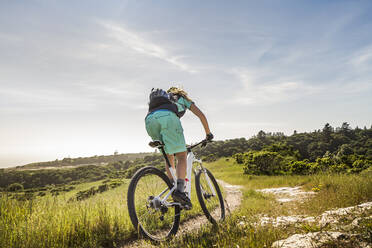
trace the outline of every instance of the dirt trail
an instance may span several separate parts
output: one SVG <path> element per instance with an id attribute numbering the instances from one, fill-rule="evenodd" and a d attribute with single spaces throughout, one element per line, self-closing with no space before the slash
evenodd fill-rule
<path id="1" fill-rule="evenodd" d="M 231 185 L 223 181 L 218 180 L 218 184 L 224 188 L 225 194 L 225 201 L 226 215 L 228 215 L 238 207 L 240 206 L 242 198 L 241 186 L 235 185 Z M 204 225 L 210 223 L 204 215 L 202 215 L 188 220 L 180 225 L 179 230 L 176 236 L 177 236 L 196 230 L 200 228 Z M 143 240 L 137 240 L 137 241 L 125 245 L 122 247 L 155 247 Z M 194 203 L 197 204 L 199 203 Z"/>

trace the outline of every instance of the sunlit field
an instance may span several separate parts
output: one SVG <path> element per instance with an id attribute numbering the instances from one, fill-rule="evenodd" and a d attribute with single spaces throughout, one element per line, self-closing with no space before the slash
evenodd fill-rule
<path id="1" fill-rule="evenodd" d="M 240 208 L 216 228 L 211 225 L 205 226 L 199 230 L 175 239 L 170 243 L 163 244 L 164 247 L 270 247 L 274 241 L 286 238 L 292 234 L 313 231 L 328 230 L 316 225 L 290 225 L 283 227 L 279 227 L 270 225 L 262 226 L 256 224 L 260 216 L 266 216 L 273 217 L 291 215 L 302 215 L 316 216 L 327 210 L 355 205 L 372 200 L 372 177 L 371 173 L 363 173 L 359 175 L 335 174 L 323 174 L 300 176 L 260 176 L 244 175 L 242 165 L 237 164 L 231 159 L 223 159 L 206 165 L 217 177 L 231 184 L 242 185 L 243 199 Z M 304 190 L 310 191 L 314 190 L 318 193 L 304 202 L 288 203 L 278 203 L 273 196 L 263 194 L 254 190 L 258 189 L 285 186 L 302 186 Z M 372 222 L 367 222 L 354 229 L 367 233 L 372 231 L 371 226 Z M 329 244 L 329 247 L 338 247 L 337 244 Z M 372 214 L 371 210 L 366 216 Z"/>
<path id="2" fill-rule="evenodd" d="M 257 247 L 270 246 L 274 241 L 288 236 L 293 233 L 304 232 L 311 230 L 319 230 L 319 226 L 288 227 L 284 228 L 271 226 L 261 227 L 253 225 L 260 215 L 273 216 L 302 214 L 312 216 L 316 216 L 329 209 L 354 205 L 372 200 L 372 181 L 370 173 L 362 173 L 358 175 L 336 174 L 321 174 L 301 176 L 255 176 L 243 174 L 242 165 L 236 164 L 232 158 L 222 158 L 215 162 L 205 164 L 216 177 L 228 183 L 242 186 L 243 199 L 240 208 L 231 215 L 217 228 L 210 224 L 204 226 L 199 230 L 179 237 L 169 242 L 163 243 L 164 247 L 170 246 L 179 247 L 207 247 L 218 244 L 219 248 L 235 244 L 241 247 Z M 55 195 L 48 193 L 44 196 L 38 196 L 29 200 L 20 200 L 12 199 L 11 194 L 2 193 L 0 200 L 0 247 L 120 247 L 129 242 L 138 238 L 137 233 L 130 220 L 127 208 L 127 191 L 130 179 L 121 179 L 122 184 L 117 187 L 81 200 L 75 200 L 77 192 L 100 186 L 103 181 L 99 181 L 75 185 L 73 190 Z M 278 187 L 283 186 L 302 186 L 304 190 L 309 191 L 316 189 L 317 193 L 312 198 L 301 203 L 289 203 L 279 204 L 273 196 L 263 194 L 254 190 L 263 188 Z M 149 177 L 147 181 L 143 181 L 139 188 L 138 196 L 142 195 L 146 198 L 137 197 L 136 201 L 145 213 L 147 210 L 143 204 L 149 194 L 160 192 L 165 185 Z M 192 211 L 181 211 L 181 223 L 190 218 L 203 214 L 196 196 L 193 177 L 192 197 L 193 207 Z M 172 212 L 168 212 L 163 222 L 163 228 L 167 228 L 173 219 Z M 145 223 L 151 228 L 154 223 L 159 221 L 159 216 L 145 219 Z"/>
<path id="3" fill-rule="evenodd" d="M 70 200 L 79 190 L 84 190 L 99 185 L 101 181 L 76 185 L 75 190 L 55 196 L 49 194 L 45 196 L 26 201 L 19 201 L 12 199 L 6 194 L 2 194 L 0 200 L 0 247 L 95 247 L 99 246 L 106 247 L 117 247 L 137 237 L 137 235 L 130 221 L 127 208 L 126 198 L 129 179 L 124 179 L 123 184 L 118 187 L 96 195 L 82 201 Z M 193 209 L 189 211 L 181 211 L 181 222 L 193 216 L 202 214 L 195 192 L 195 188 L 193 187 L 192 201 L 194 205 Z M 163 222 L 169 224 L 170 219 Z M 156 182 L 153 185 L 156 190 Z"/>

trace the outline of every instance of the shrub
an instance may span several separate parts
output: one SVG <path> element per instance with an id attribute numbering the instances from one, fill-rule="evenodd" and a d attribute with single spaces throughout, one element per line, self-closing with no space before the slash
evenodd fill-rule
<path id="1" fill-rule="evenodd" d="M 96 194 L 99 191 L 95 188 L 97 187 L 93 187 L 87 190 L 83 191 L 81 191 L 77 192 L 76 196 L 76 200 L 80 201 L 83 200 L 84 200 Z"/>
<path id="2" fill-rule="evenodd" d="M 233 157 L 236 161 L 238 164 L 243 164 L 245 159 L 245 156 L 243 156 L 247 153 L 237 153 L 233 155 Z"/>
<path id="3" fill-rule="evenodd" d="M 352 168 L 348 170 L 348 172 L 353 173 L 358 173 L 372 166 L 372 161 L 368 160 L 364 160 L 358 159 L 359 160 L 355 160 L 352 165 Z"/>
<path id="4" fill-rule="evenodd" d="M 294 161 L 290 162 L 288 167 L 290 175 L 291 174 L 300 175 L 304 175 L 309 174 L 309 173 L 311 169 L 311 165 L 308 161 L 304 160 L 305 161 Z"/>
<path id="5" fill-rule="evenodd" d="M 14 184 L 10 184 L 7 189 L 7 190 L 11 192 L 22 191 L 24 189 L 22 184 L 18 183 L 12 183 Z"/>
<path id="6" fill-rule="evenodd" d="M 364 170 L 360 173 L 360 175 L 370 178 L 372 178 L 372 166 L 370 166 L 370 167 Z"/>
<path id="7" fill-rule="evenodd" d="M 330 166 L 329 170 L 330 172 L 339 173 L 345 173 L 348 169 L 349 168 L 347 164 L 343 163 L 338 163 L 340 164 L 334 164 Z"/>
<path id="8" fill-rule="evenodd" d="M 312 171 L 315 173 L 315 172 L 326 171 L 331 168 L 331 166 L 335 164 L 335 163 L 331 157 L 325 156 L 326 157 L 318 158 L 316 160 L 316 164 L 318 165 L 313 167 L 315 168 L 316 167 L 316 171 Z"/>
<path id="9" fill-rule="evenodd" d="M 101 193 L 108 190 L 109 188 L 110 187 L 106 184 L 103 184 L 98 187 L 98 191 Z"/>
<path id="10" fill-rule="evenodd" d="M 244 165 L 244 174 L 251 174 L 258 175 L 262 174 L 267 175 L 273 175 L 284 174 L 283 170 L 285 169 L 286 161 L 284 157 L 279 154 L 275 152 L 263 151 L 256 152 L 252 151 L 247 153 Z"/>
<path id="11" fill-rule="evenodd" d="M 113 188 L 120 187 L 118 186 L 122 185 L 123 182 L 121 181 L 114 181 L 110 183 L 110 187 Z"/>
<path id="12" fill-rule="evenodd" d="M 202 160 L 206 162 L 213 162 L 217 160 L 218 158 L 219 157 L 215 154 L 209 154 L 206 156 L 204 156 Z"/>

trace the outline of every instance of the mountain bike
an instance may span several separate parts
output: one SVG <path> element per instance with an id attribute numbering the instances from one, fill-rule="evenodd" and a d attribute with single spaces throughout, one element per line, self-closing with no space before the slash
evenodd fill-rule
<path id="1" fill-rule="evenodd" d="M 177 189 L 177 179 L 175 170 L 172 168 L 164 150 L 164 144 L 160 141 L 153 141 L 148 144 L 153 148 L 157 148 L 162 152 L 173 179 L 174 185 L 165 173 L 155 167 L 149 166 L 140 169 L 133 176 L 129 185 L 127 199 L 128 208 L 131 221 L 140 236 L 156 242 L 167 240 L 177 233 L 179 227 L 181 210 L 186 208 L 179 203 L 173 201 L 171 196 L 173 191 Z M 192 149 L 200 145 L 206 146 L 208 140 L 204 140 L 196 144 L 187 147 L 187 166 L 185 182 L 185 191 L 191 200 L 191 184 L 192 172 L 195 176 L 195 185 L 197 197 L 201 207 L 205 215 L 211 223 L 215 224 L 225 218 L 225 208 L 222 194 L 217 182 L 211 172 L 202 165 L 202 161 L 196 158 Z"/>

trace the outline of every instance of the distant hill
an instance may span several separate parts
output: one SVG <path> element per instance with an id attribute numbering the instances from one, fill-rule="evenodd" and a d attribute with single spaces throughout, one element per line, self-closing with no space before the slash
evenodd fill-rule
<path id="1" fill-rule="evenodd" d="M 18 166 L 14 168 L 8 168 L 11 169 L 19 169 L 23 170 L 32 169 L 52 169 L 64 167 L 77 167 L 87 165 L 106 165 L 110 163 L 121 161 L 125 162 L 126 161 L 132 161 L 138 159 L 142 159 L 146 156 L 155 154 L 153 153 L 123 153 L 125 154 L 106 155 L 87 157 L 69 158 L 65 158 L 61 160 L 57 159 L 53 161 L 41 162 L 30 163 L 22 166 Z"/>

